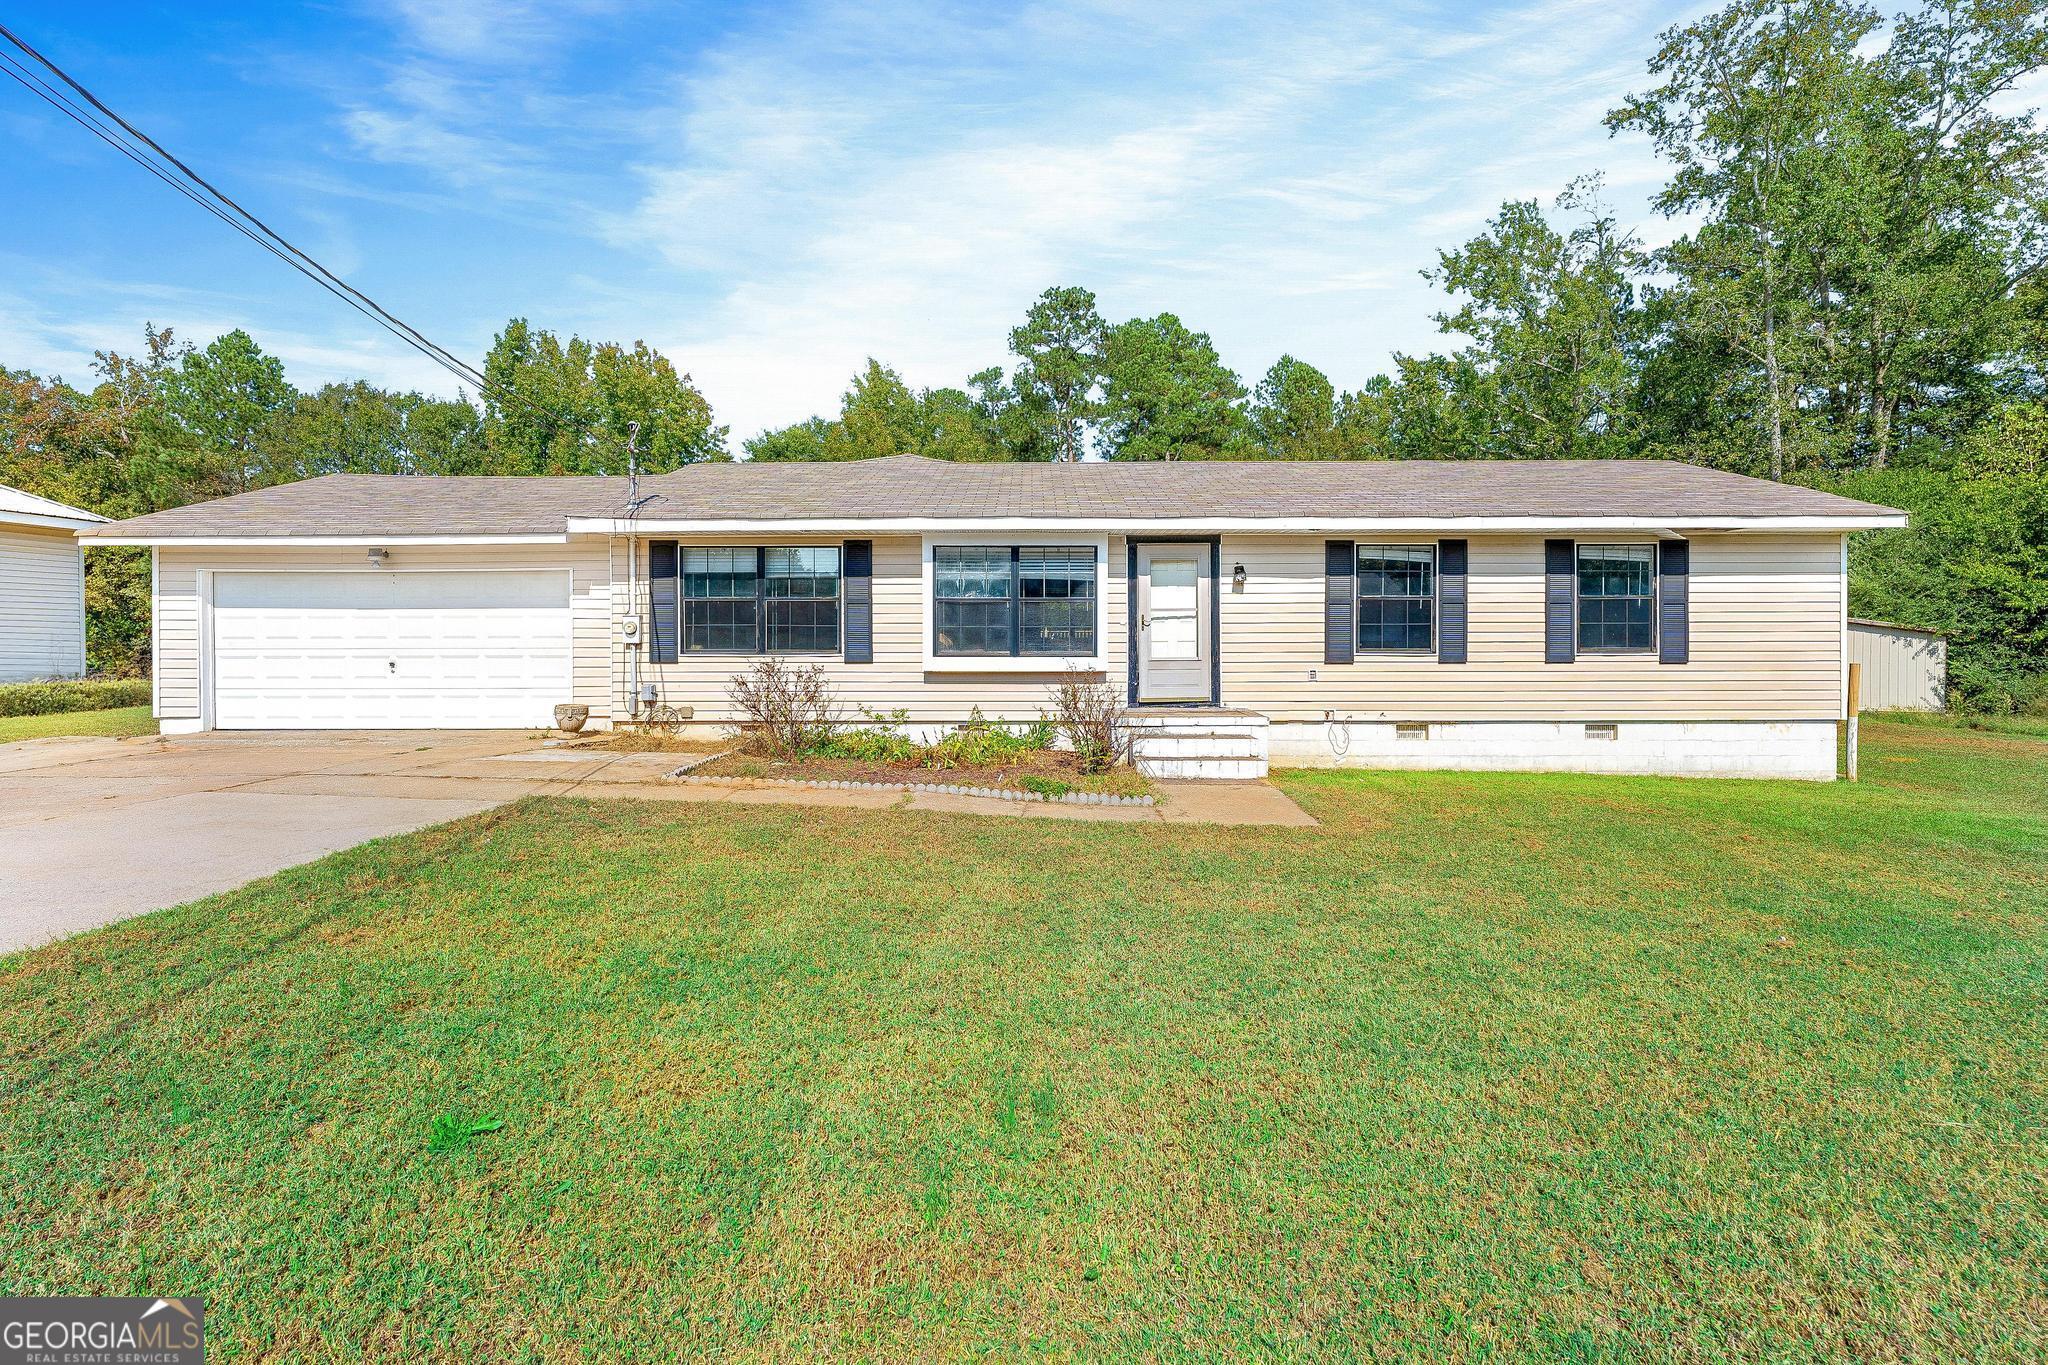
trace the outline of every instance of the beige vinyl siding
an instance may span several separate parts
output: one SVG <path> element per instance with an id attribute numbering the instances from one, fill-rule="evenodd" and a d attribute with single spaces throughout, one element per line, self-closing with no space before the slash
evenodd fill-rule
<path id="1" fill-rule="evenodd" d="M 1470 538 L 1470 663 L 1441 666 L 1432 657 L 1362 656 L 1350 665 L 1323 664 L 1322 537 L 1233 535 L 1223 537 L 1219 589 L 1222 701 L 1284 720 L 1320 721 L 1326 712 L 1360 720 L 1831 720 L 1839 711 L 1842 682 L 1842 585 L 1839 534 L 1766 535 L 1742 533 L 1692 538 L 1691 663 L 1660 666 L 1652 655 L 1584 657 L 1569 665 L 1543 664 L 1542 539 L 1531 535 Z M 958 723 L 976 706 L 990 719 L 1027 720 L 1041 712 L 1058 674 L 925 672 L 928 620 L 920 536 L 875 538 L 874 664 L 849 665 L 836 655 L 815 657 L 847 708 L 906 709 L 915 723 Z M 392 546 L 393 569 L 572 568 L 575 691 L 599 720 L 628 713 L 631 680 L 619 622 L 628 614 L 626 541 L 591 538 L 557 546 Z M 158 551 L 157 660 L 160 715 L 170 721 L 201 716 L 199 570 L 367 569 L 361 547 L 187 548 L 165 545 Z M 749 656 L 686 656 L 676 665 L 642 665 L 640 681 L 654 683 L 665 702 L 692 707 L 700 721 L 731 718 L 726 686 Z M 1121 689 L 1126 679 L 1126 539 L 1108 541 L 1103 652 L 1109 681 Z M 699 537 L 685 544 L 840 544 L 840 537 Z M 647 541 L 640 540 L 635 590 L 644 610 Z M 1247 572 L 1244 592 L 1232 591 L 1231 568 L 1242 562 Z"/>
<path id="2" fill-rule="evenodd" d="M 80 674 L 85 669 L 82 553 L 71 531 L 0 525 L 0 682 Z"/>
<path id="3" fill-rule="evenodd" d="M 922 538 L 915 536 L 874 538 L 874 663 L 847 665 L 839 655 L 794 655 L 793 661 L 821 665 L 844 706 L 885 711 L 906 707 L 913 722 L 942 724 L 963 722 L 976 705 L 988 719 L 1031 720 L 1047 707 L 1049 687 L 1062 675 L 1057 666 L 1045 674 L 924 672 L 924 634 L 929 620 L 924 595 Z M 684 654 L 676 664 L 642 666 L 641 682 L 654 682 L 665 704 L 692 707 L 697 720 L 725 720 L 733 716 L 726 685 L 755 661 L 749 656 Z M 1109 680 L 1121 687 L 1125 677 L 1124 601 L 1126 588 L 1123 538 L 1110 537 L 1102 591 L 1106 595 L 1107 630 L 1104 645 Z M 839 545 L 840 538 L 760 538 L 702 536 L 681 538 L 684 545 Z M 621 716 L 629 712 L 630 682 L 621 648 L 616 705 Z M 646 601 L 647 541 L 638 541 L 638 598 Z M 946 536 L 948 543 L 1008 543 L 1001 534 Z M 622 590 L 615 595 L 622 615 L 628 610 L 623 589 L 625 542 L 620 540 L 617 553 Z M 1076 536 L 1076 543 L 1088 543 L 1092 537 Z"/>
<path id="4" fill-rule="evenodd" d="M 201 717 L 201 613 L 199 575 L 201 571 L 287 570 L 298 571 L 370 571 L 363 547 L 181 547 L 164 544 L 157 553 L 156 652 L 158 715 L 163 720 L 193 720 Z M 573 699 L 589 706 L 600 721 L 609 715 L 610 673 L 608 652 L 611 586 L 610 560 L 604 540 L 591 540 L 559 545 L 391 546 L 388 571 L 445 570 L 567 569 L 572 574 Z"/>
<path id="5" fill-rule="evenodd" d="M 1223 702 L 1262 711 L 1277 720 L 1321 720 L 1328 711 L 1342 718 L 1401 720 L 1672 720 L 1831 719 L 1838 713 L 1842 671 L 1841 536 L 1725 534 L 1691 539 L 1690 663 L 1661 666 L 1653 654 L 1585 656 L 1570 664 L 1544 664 L 1542 537 L 1471 537 L 1469 544 L 1469 663 L 1441 665 L 1432 657 L 1360 655 L 1351 665 L 1323 663 L 1323 538 L 1227 536 L 1221 541 L 1224 578 L 1221 618 Z M 1238 562 L 1248 571 L 1244 592 L 1232 592 L 1228 574 Z M 1587 542 L 1619 543 L 1630 537 L 1604 534 Z M 1434 539 L 1395 536 L 1390 543 Z"/>

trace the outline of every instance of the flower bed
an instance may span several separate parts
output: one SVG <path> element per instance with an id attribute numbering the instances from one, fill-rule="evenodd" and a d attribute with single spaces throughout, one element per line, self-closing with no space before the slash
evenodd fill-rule
<path id="1" fill-rule="evenodd" d="M 677 775 L 687 780 L 748 780 L 854 789 L 866 788 L 993 796 L 1002 799 L 1062 801 L 1077 804 L 1148 805 L 1155 800 L 1150 782 L 1132 769 L 1117 769 L 1097 774 L 1086 773 L 1074 754 L 1057 750 L 1031 750 L 1014 756 L 1000 765 L 933 767 L 911 761 L 890 762 L 811 756 L 785 761 L 744 752 L 728 752 L 678 769 Z"/>

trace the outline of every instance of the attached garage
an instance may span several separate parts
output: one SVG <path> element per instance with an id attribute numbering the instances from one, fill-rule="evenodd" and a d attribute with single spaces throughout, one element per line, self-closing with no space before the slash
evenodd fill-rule
<path id="1" fill-rule="evenodd" d="M 221 571 L 211 574 L 210 659 L 211 724 L 220 729 L 526 728 L 552 725 L 552 706 L 572 697 L 572 576 L 567 569 L 467 570 L 463 571 L 374 569 L 351 571 Z"/>

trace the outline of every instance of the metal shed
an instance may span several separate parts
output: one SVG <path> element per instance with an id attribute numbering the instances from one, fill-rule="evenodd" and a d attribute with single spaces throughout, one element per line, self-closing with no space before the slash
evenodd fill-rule
<path id="1" fill-rule="evenodd" d="M 1852 618 L 1849 623 L 1849 659 L 1862 665 L 1861 704 L 1867 709 L 1939 711 L 1946 707 L 1947 639 L 1937 634 L 1887 622 Z"/>

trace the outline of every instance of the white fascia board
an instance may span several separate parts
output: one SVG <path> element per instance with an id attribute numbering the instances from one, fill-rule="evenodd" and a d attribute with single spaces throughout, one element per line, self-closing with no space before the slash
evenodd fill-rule
<path id="1" fill-rule="evenodd" d="M 1117 534 L 1140 538 L 1149 535 L 1240 533 L 1249 534 L 1292 534 L 1413 532 L 1516 533 L 1571 533 L 1591 531 L 1809 531 L 1834 533 L 1906 526 L 1906 515 L 1701 517 L 1375 517 L 1266 518 L 1262 517 L 1169 518 L 1165 519 L 1004 517 L 994 518 L 741 519 L 655 519 L 569 518 L 569 535 L 854 535 L 984 533 Z"/>
<path id="2" fill-rule="evenodd" d="M 444 545 L 457 546 L 534 545 L 566 545 L 567 534 L 526 534 L 486 536 L 441 535 L 337 536 L 119 536 L 85 535 L 80 538 L 85 545 L 150 546 L 182 548 L 300 548 Z"/>
<path id="3" fill-rule="evenodd" d="M 104 524 L 105 519 L 85 516 L 71 517 L 11 510 L 0 511 L 0 525 L 14 525 L 63 530 L 84 530 Z"/>

